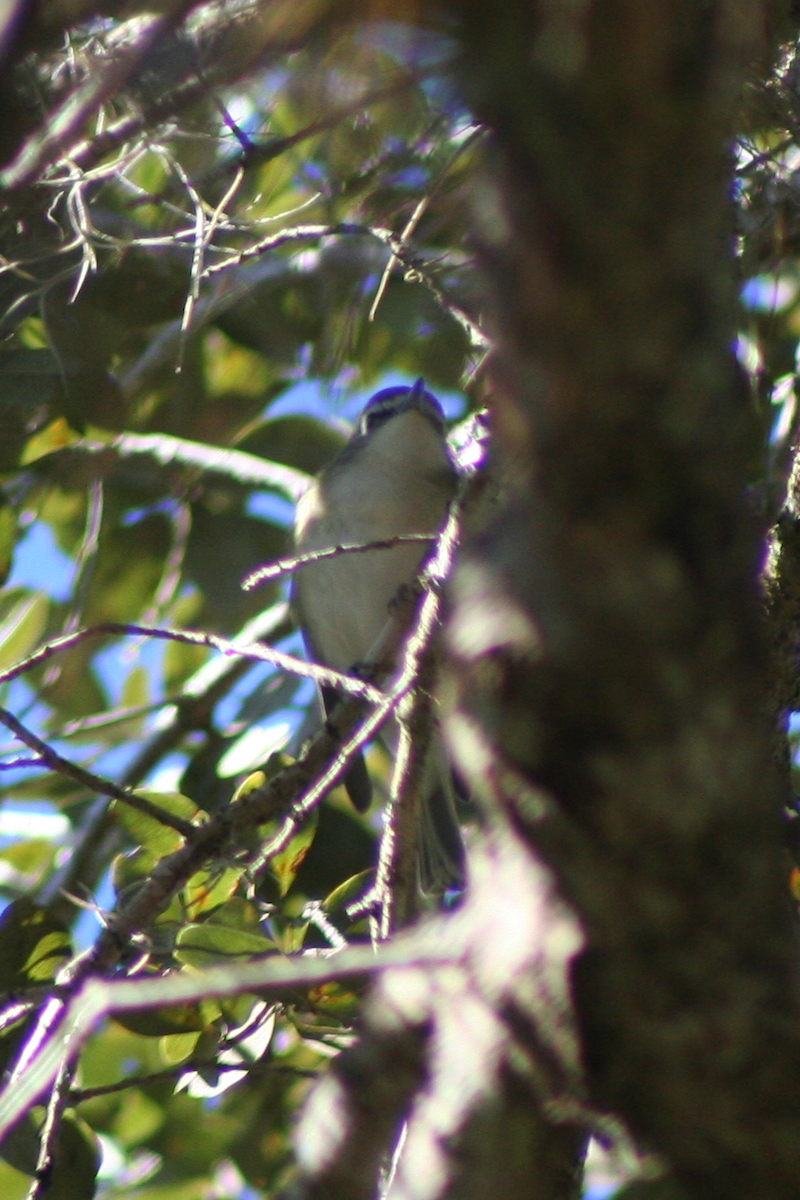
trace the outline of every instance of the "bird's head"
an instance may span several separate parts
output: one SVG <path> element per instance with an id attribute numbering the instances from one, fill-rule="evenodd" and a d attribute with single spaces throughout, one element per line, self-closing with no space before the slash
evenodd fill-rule
<path id="1" fill-rule="evenodd" d="M 424 379 L 420 378 L 411 386 L 395 386 L 382 389 L 372 397 L 360 415 L 354 434 L 354 439 L 365 439 L 371 436 L 389 420 L 401 414 L 415 410 L 432 422 L 439 433 L 444 436 L 445 428 L 445 417 L 441 406 L 435 396 L 424 388 Z"/>

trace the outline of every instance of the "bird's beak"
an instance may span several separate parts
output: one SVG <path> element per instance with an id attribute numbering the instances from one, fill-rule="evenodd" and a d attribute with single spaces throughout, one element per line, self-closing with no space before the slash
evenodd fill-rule
<path id="1" fill-rule="evenodd" d="M 445 428 L 444 414 L 438 404 L 425 389 L 425 381 L 421 376 L 415 382 L 402 399 L 397 409 L 397 414 L 403 413 L 415 410 L 430 420 L 443 433 Z"/>
<path id="2" fill-rule="evenodd" d="M 413 408 L 420 410 L 424 410 L 428 408 L 423 377 L 419 377 L 408 391 L 397 411 L 406 411 Z"/>

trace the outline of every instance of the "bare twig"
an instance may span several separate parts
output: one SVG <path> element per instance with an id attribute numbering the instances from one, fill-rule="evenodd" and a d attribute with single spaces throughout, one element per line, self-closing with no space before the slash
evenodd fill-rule
<path id="1" fill-rule="evenodd" d="M 326 729 L 341 734 L 339 752 L 319 773 L 314 773 L 311 784 L 292 804 L 279 830 L 253 861 L 250 870 L 255 877 L 266 868 L 271 860 L 287 846 L 303 821 L 333 786 L 342 778 L 355 755 L 372 739 L 390 717 L 414 680 L 416 663 L 406 653 L 398 676 L 388 693 L 383 694 L 381 701 L 368 716 L 359 721 L 347 720 L 351 710 L 350 700 L 340 703 L 328 717 Z M 379 678 L 390 671 L 395 663 L 416 611 L 420 588 L 403 587 L 390 605 L 390 615 L 365 661 L 363 670 L 366 677 Z M 345 736 L 350 727 L 353 731 Z"/>
<path id="2" fill-rule="evenodd" d="M 417 686 L 416 695 L 407 690 L 399 709 L 400 739 L 390 790 L 390 806 L 382 837 L 375 883 L 371 893 L 361 901 L 361 906 L 377 905 L 380 911 L 379 936 L 385 938 L 400 925 L 407 924 L 415 914 L 420 826 L 421 780 L 432 724 L 430 693 L 421 679 L 434 631 L 438 624 L 441 604 L 441 582 L 449 575 L 459 538 L 463 505 L 468 482 L 465 478 L 451 506 L 447 522 L 438 540 L 435 553 L 423 572 L 422 582 L 426 592 L 415 628 L 407 644 L 402 674 Z"/>
<path id="3" fill-rule="evenodd" d="M 405 249 L 435 194 L 439 189 L 453 165 L 464 151 L 487 132 L 479 126 L 460 143 L 439 172 L 428 190 L 415 207 L 399 238 L 399 247 Z M 394 268 L 401 261 L 396 253 L 392 253 L 387 263 L 377 288 L 368 316 L 370 322 L 374 321 L 379 306 Z"/>
<path id="4" fill-rule="evenodd" d="M 0 685 L 18 677 L 62 651 L 92 638 L 112 636 L 140 636 L 207 647 L 218 651 L 224 655 L 269 663 L 299 676 L 311 678 L 321 685 L 330 686 L 370 702 L 379 703 L 384 694 L 368 682 L 316 664 L 309 663 L 294 656 L 257 643 L 244 644 L 202 631 L 185 630 L 114 622 L 104 622 L 86 629 L 63 635 L 46 643 L 26 658 L 0 673 Z"/>
<path id="5" fill-rule="evenodd" d="M 433 295 L 439 305 L 457 321 L 467 335 L 472 346 L 478 351 L 487 351 L 491 346 L 490 339 L 460 306 L 453 303 L 433 280 L 423 265 L 412 257 L 400 239 L 389 230 L 379 226 L 369 226 L 351 222 L 340 222 L 329 224 L 303 225 L 281 231 L 266 238 L 262 239 L 225 259 L 206 268 L 203 278 L 208 278 L 272 251 L 296 242 L 313 241 L 333 236 L 373 237 L 387 246 L 393 257 L 415 275 Z"/>
<path id="6" fill-rule="evenodd" d="M 34 1180 L 28 1192 L 27 1200 L 44 1200 L 50 1188 L 51 1179 L 57 1142 L 65 1109 L 69 1101 L 69 1091 L 78 1061 L 74 1055 L 65 1054 L 49 1097 L 40 1133 L 40 1141 Z"/>
<path id="7" fill-rule="evenodd" d="M 175 0 L 166 7 L 165 12 L 153 18 L 142 30 L 138 39 L 127 53 L 120 56 L 116 62 L 109 62 L 103 71 L 95 74 L 78 90 L 69 94 L 55 112 L 47 116 L 45 129 L 38 128 L 24 145 L 14 160 L 0 175 L 0 187 L 12 191 L 33 183 L 41 171 L 57 158 L 76 136 L 87 121 L 123 84 L 142 61 L 152 46 L 180 21 L 187 10 L 194 6 L 195 0 Z"/>
<path id="8" fill-rule="evenodd" d="M 213 169 L 199 182 L 201 187 L 216 181 L 223 174 L 233 170 L 235 178 L 243 171 L 269 163 L 289 150 L 320 133 L 335 127 L 352 116 L 360 114 L 373 105 L 402 92 L 429 77 L 430 71 L 420 70 L 407 72 L 346 105 L 337 108 L 326 116 L 311 122 L 293 134 L 271 138 L 264 142 L 243 144 L 237 127 L 232 130 L 242 146 L 242 153 L 233 160 L 228 160 Z M 77 147 L 70 155 L 71 160 L 81 166 L 90 165 L 143 129 L 153 129 L 155 121 L 142 118 L 126 118 L 112 126 L 96 138 Z M 156 193 L 146 193 L 136 200 L 137 204 L 162 204 L 168 193 L 166 188 Z M 233 125 L 224 109 L 223 118 L 230 129 Z M 211 90 L 207 82 L 206 93 Z"/>
<path id="9" fill-rule="evenodd" d="M 226 259 L 206 268 L 202 277 L 208 278 L 272 251 L 297 242 L 314 241 L 333 236 L 373 237 L 391 246 L 396 240 L 390 230 L 351 222 L 337 222 L 335 223 L 300 225 L 280 231 L 258 241 Z"/>
<path id="10" fill-rule="evenodd" d="M 68 1103 L 73 1106 L 97 1097 L 115 1094 L 133 1087 L 140 1088 L 162 1081 L 172 1079 L 188 1071 L 196 1071 L 208 1065 L 208 1061 L 188 1059 L 175 1066 L 143 1075 L 127 1077 L 115 1083 L 87 1088 L 70 1088 Z M 266 1073 L 273 1074 L 286 1074 L 299 1078 L 316 1079 L 320 1074 L 319 1070 L 305 1069 L 271 1061 L 250 1063 L 245 1061 L 235 1064 L 215 1063 L 215 1070 L 222 1074 L 233 1072 L 250 1075 Z"/>
<path id="11" fill-rule="evenodd" d="M 249 590 L 288 574 L 307 564 L 343 554 L 393 548 L 397 545 L 406 542 L 416 542 L 429 543 L 436 538 L 436 534 L 409 534 L 363 543 L 338 545 L 308 552 L 276 561 L 255 570 L 244 579 L 241 586 L 244 590 Z"/>
<path id="12" fill-rule="evenodd" d="M 0 721 L 10 729 L 18 739 L 38 753 L 43 763 L 52 770 L 68 776 L 88 790 L 117 800 L 175 830 L 185 838 L 192 835 L 196 827 L 184 820 L 169 813 L 142 797 L 66 759 L 26 727 L 8 710 L 0 707 Z"/>

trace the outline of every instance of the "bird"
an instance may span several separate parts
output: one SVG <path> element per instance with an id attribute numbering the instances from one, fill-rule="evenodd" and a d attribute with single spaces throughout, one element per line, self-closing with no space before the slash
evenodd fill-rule
<path id="1" fill-rule="evenodd" d="M 433 538 L 443 525 L 458 484 L 458 472 L 447 442 L 445 416 L 438 401 L 419 378 L 412 386 L 390 386 L 375 393 L 361 412 L 349 441 L 310 485 L 297 504 L 294 527 L 294 546 L 297 553 L 392 539 L 399 535 L 431 534 Z M 311 661 L 348 673 L 362 663 L 386 624 L 391 601 L 403 584 L 413 584 L 433 543 L 405 542 L 386 548 L 334 556 L 299 567 L 293 578 L 291 603 Z M 422 781 L 419 880 L 423 893 L 441 893 L 464 886 L 464 851 L 454 805 L 457 789 L 437 733 L 432 730 L 421 775 Z M 350 765 L 343 781 L 353 805 L 364 812 L 371 802 L 371 782 L 361 754 Z M 329 713 L 341 697 L 334 687 L 320 688 L 324 710 Z M 395 720 L 386 727 L 382 738 L 392 752 L 400 735 Z"/>

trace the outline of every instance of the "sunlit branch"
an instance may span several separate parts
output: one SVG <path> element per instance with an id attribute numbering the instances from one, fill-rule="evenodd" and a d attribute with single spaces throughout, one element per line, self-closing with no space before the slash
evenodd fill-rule
<path id="1" fill-rule="evenodd" d="M 330 686 L 371 703 L 379 703 L 383 698 L 383 693 L 368 682 L 316 664 L 306 662 L 294 656 L 257 643 L 244 644 L 202 631 L 183 630 L 113 622 L 105 622 L 89 628 L 61 636 L 46 643 L 26 658 L 0 673 L 0 685 L 21 676 L 61 652 L 93 638 L 112 636 L 138 636 L 202 646 L 215 650 L 228 657 L 238 657 L 268 663 L 293 674 L 313 679 L 321 685 Z"/>
<path id="2" fill-rule="evenodd" d="M 251 590 L 266 583 L 291 573 L 308 564 L 344 554 L 386 549 L 390 549 L 401 543 L 432 542 L 438 535 L 433 534 L 418 534 L 396 535 L 391 538 L 356 544 L 341 544 L 278 560 L 259 568 L 248 575 L 243 581 L 241 586 L 245 590 Z"/>

